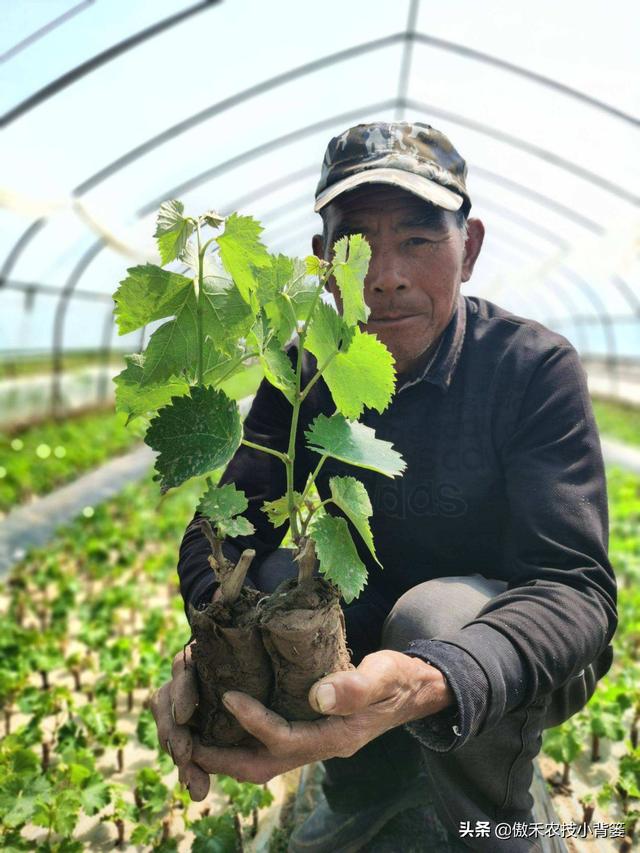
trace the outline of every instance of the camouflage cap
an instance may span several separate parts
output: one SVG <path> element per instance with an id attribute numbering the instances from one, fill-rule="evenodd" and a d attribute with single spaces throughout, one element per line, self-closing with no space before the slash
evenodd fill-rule
<path id="1" fill-rule="evenodd" d="M 388 123 L 376 122 L 352 127 L 330 141 L 324 156 L 320 180 L 316 189 L 315 212 L 320 210 L 339 195 L 367 183 L 384 183 L 394 185 L 413 193 L 437 206 L 454 212 L 464 205 L 467 212 L 471 205 L 465 182 L 467 171 L 466 164 L 445 135 L 427 124 L 400 122 Z"/>

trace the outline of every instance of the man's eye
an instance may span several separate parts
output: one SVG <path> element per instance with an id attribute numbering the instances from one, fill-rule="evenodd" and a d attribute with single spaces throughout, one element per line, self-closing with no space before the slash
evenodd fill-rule
<path id="1" fill-rule="evenodd" d="M 413 237 L 406 240 L 406 244 L 415 246 L 424 244 L 433 242 L 435 242 L 422 237 Z"/>

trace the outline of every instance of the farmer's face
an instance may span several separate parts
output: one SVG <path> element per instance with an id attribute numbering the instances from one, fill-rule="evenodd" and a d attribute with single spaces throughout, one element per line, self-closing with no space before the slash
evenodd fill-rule
<path id="1" fill-rule="evenodd" d="M 403 373 L 418 364 L 436 342 L 452 317 L 462 282 L 469 279 L 482 243 L 484 228 L 479 220 L 468 220 L 469 235 L 466 240 L 456 221 L 454 213 L 436 208 L 410 193 L 389 186 L 372 184 L 343 195 L 327 206 L 325 215 L 326 247 L 320 234 L 314 237 L 313 244 L 315 255 L 330 260 L 332 244 L 346 234 L 362 233 L 371 245 L 372 255 L 365 283 L 364 299 L 371 310 L 368 322 L 361 325 L 362 330 L 376 334 L 395 356 L 397 373 Z M 342 304 L 337 284 L 331 279 L 328 286 L 341 313 Z"/>

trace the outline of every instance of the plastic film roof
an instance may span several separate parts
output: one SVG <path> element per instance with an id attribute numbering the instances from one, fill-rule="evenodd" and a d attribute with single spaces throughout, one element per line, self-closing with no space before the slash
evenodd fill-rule
<path id="1" fill-rule="evenodd" d="M 2 40 L 2 207 L 0 211 L 0 351 L 93 347 L 137 348 L 138 337 L 116 338 L 110 296 L 127 267 L 155 255 L 152 236 L 157 206 L 166 198 L 180 198 L 194 214 L 208 208 L 252 214 L 266 225 L 264 239 L 270 250 L 305 255 L 322 222 L 311 210 L 321 159 L 329 138 L 359 121 L 400 119 L 425 121 L 444 131 L 468 162 L 472 214 L 484 219 L 487 237 L 473 277 L 464 288 L 565 333 L 585 356 L 604 355 L 611 361 L 640 358 L 638 74 L 639 13 L 631 0 L 606 4 L 543 0 L 533 5 L 503 0 L 491 3 L 363 0 L 198 2 L 110 0 L 25 0 L 4 9 Z"/>

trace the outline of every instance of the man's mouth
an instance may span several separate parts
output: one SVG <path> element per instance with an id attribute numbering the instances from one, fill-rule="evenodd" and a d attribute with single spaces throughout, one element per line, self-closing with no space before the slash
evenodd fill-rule
<path id="1" fill-rule="evenodd" d="M 389 325 L 394 323 L 398 323 L 409 320 L 417 316 L 416 314 L 390 314 L 370 315 L 367 321 L 368 324 L 374 323 L 385 324 Z"/>

